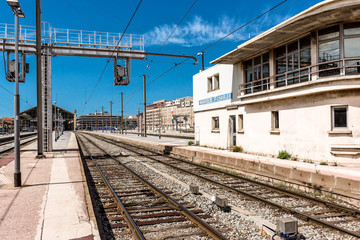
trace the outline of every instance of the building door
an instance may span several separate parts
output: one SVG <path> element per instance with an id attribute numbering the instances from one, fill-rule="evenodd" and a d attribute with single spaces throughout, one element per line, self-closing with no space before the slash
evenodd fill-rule
<path id="1" fill-rule="evenodd" d="M 195 144 L 199 145 L 200 143 L 200 127 L 198 126 L 196 126 L 195 133 Z"/>
<path id="2" fill-rule="evenodd" d="M 228 146 L 230 149 L 234 146 L 236 146 L 236 118 L 233 114 L 232 116 L 229 116 L 228 131 Z"/>

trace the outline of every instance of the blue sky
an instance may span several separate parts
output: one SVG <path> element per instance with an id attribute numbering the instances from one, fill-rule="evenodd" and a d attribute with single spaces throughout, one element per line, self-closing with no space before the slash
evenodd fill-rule
<path id="1" fill-rule="evenodd" d="M 127 86 L 113 86 L 113 64 L 109 65 L 99 84 L 90 98 L 97 82 L 106 63 L 106 58 L 96 58 L 57 56 L 53 58 L 53 100 L 57 100 L 57 105 L 69 111 L 76 109 L 78 113 L 83 114 L 91 112 L 100 111 L 103 105 L 105 111 L 109 111 L 109 101 L 114 101 L 113 114 L 120 114 L 120 93 L 124 91 L 124 113 L 131 115 L 136 114 L 139 107 L 142 112 L 143 90 L 142 76 L 146 70 L 148 84 L 147 91 L 147 103 L 163 99 L 169 100 L 186 96 L 192 96 L 192 76 L 201 70 L 201 58 L 198 65 L 193 65 L 191 61 L 177 67 L 154 82 L 156 78 L 182 60 L 177 58 L 157 57 L 150 56 L 145 60 L 131 60 L 131 83 Z M 161 49 L 161 53 L 193 55 L 205 47 L 244 24 L 282 1 L 259 0 L 255 1 L 236 0 L 198 0 L 192 9 L 165 46 Z M 50 23 L 52 27 L 57 28 L 122 33 L 125 28 L 139 1 L 130 1 L 108 0 L 99 1 L 93 0 L 78 0 L 46 1 L 42 0 L 42 20 Z M 145 52 L 158 52 L 161 46 L 176 25 L 186 13 L 195 0 L 176 0 L 172 1 L 158 0 L 144 0 L 126 33 L 145 34 Z M 315 0 L 289 0 L 286 3 L 250 25 L 205 51 L 205 68 L 211 67 L 210 61 L 232 50 L 251 36 L 251 38 L 321 1 Z M 26 83 L 20 83 L 21 111 L 36 106 L 36 57 L 29 55 L 26 60 L 30 65 L 30 72 L 26 78 Z M 14 93 L 14 84 L 6 81 L 4 71 L 4 63 L 1 56 L 0 65 L 0 117 L 7 116 L 13 116 L 13 96 L 1 88 L 2 86 Z M 26 17 L 20 20 L 20 25 L 35 26 L 35 0 L 19 0 Z M 14 18 L 11 10 L 5 0 L 0 0 L 0 23 L 14 23 Z M 146 69 L 149 64 L 150 68 Z"/>

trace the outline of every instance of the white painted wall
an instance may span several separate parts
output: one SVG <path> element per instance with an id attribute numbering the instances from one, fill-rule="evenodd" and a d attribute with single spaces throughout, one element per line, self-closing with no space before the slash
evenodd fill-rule
<path id="1" fill-rule="evenodd" d="M 193 94 L 194 104 L 194 111 L 198 111 L 212 109 L 222 107 L 231 103 L 232 101 L 231 99 L 223 101 L 215 102 L 202 105 L 198 104 L 200 100 L 206 99 L 223 95 L 223 94 L 232 93 L 233 81 L 233 65 L 216 65 L 199 73 L 193 76 L 193 90 L 194 96 Z M 218 90 L 208 92 L 207 78 L 214 75 L 219 73 L 219 85 L 220 85 Z M 237 94 L 233 94 L 233 99 L 237 100 Z"/>
<path id="2" fill-rule="evenodd" d="M 227 147 L 228 119 L 230 115 L 244 114 L 244 133 L 237 133 L 237 144 L 243 147 L 246 152 L 262 154 L 277 155 L 280 150 L 285 150 L 294 155 L 298 155 L 300 159 L 309 159 L 317 161 L 325 161 L 343 163 L 358 163 L 360 160 L 359 155 L 351 157 L 335 156 L 330 153 L 332 145 L 360 145 L 360 89 L 356 90 L 347 90 L 339 92 L 331 92 L 273 101 L 259 103 L 240 106 L 237 110 L 226 110 L 225 108 L 217 110 L 199 112 L 195 114 L 195 121 L 200 130 L 200 145 L 225 148 Z M 353 132 L 350 134 L 331 134 L 327 133 L 331 130 L 331 106 L 336 106 L 338 105 L 348 105 L 348 129 Z M 279 111 L 280 129 L 280 134 L 271 134 L 271 111 Z M 220 116 L 220 133 L 211 133 L 211 118 L 215 116 Z"/>

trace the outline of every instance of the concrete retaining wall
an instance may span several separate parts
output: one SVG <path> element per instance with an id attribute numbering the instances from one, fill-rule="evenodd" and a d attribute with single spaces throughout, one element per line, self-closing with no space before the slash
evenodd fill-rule
<path id="1" fill-rule="evenodd" d="M 131 139 L 121 136 L 115 136 L 107 135 L 109 138 L 122 141 L 134 145 L 140 145 L 149 149 L 154 150 L 160 153 L 169 152 L 174 156 L 178 156 L 191 161 L 223 167 L 229 169 L 244 171 L 251 173 L 265 175 L 270 177 L 274 177 L 291 182 L 309 185 L 331 190 L 334 192 L 360 197 L 360 173 L 354 171 L 350 174 L 346 171 L 341 170 L 341 167 L 327 166 L 322 166 L 294 161 L 290 161 L 264 157 L 240 153 L 236 153 L 193 146 L 179 146 L 168 144 L 162 144 L 145 141 L 140 141 L 137 139 Z M 100 132 L 96 134 L 102 135 Z"/>
<path id="2" fill-rule="evenodd" d="M 272 163 L 265 162 L 266 160 L 245 159 L 237 156 L 227 156 L 219 153 L 199 151 L 190 147 L 173 147 L 172 154 L 200 163 L 204 163 L 248 172 L 252 173 L 265 175 L 270 177 L 274 177 L 296 183 L 305 184 L 322 188 L 339 193 L 355 196 L 360 196 L 360 172 L 356 177 L 356 173 L 348 178 L 338 175 L 346 175 L 346 173 L 341 173 L 340 167 L 326 166 L 316 166 L 313 164 L 294 162 L 295 163 L 310 166 L 300 167 L 279 165 Z M 280 162 L 287 160 L 276 160 Z"/>

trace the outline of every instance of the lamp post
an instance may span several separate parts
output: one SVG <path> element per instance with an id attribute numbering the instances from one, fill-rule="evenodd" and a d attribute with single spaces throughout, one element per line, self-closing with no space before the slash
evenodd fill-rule
<path id="1" fill-rule="evenodd" d="M 202 57 L 202 71 L 204 71 L 204 52 L 202 51 L 196 54 L 199 56 L 201 55 Z"/>
<path id="2" fill-rule="evenodd" d="M 20 187 L 21 185 L 20 157 L 20 135 L 19 114 L 20 110 L 19 93 L 19 64 L 18 53 L 19 31 L 19 25 L 18 18 L 25 18 L 24 12 L 21 9 L 18 0 L 7 0 L 8 5 L 12 8 L 13 13 L 15 17 L 15 84 L 14 107 L 14 142 L 15 160 L 14 183 L 14 187 Z"/>

